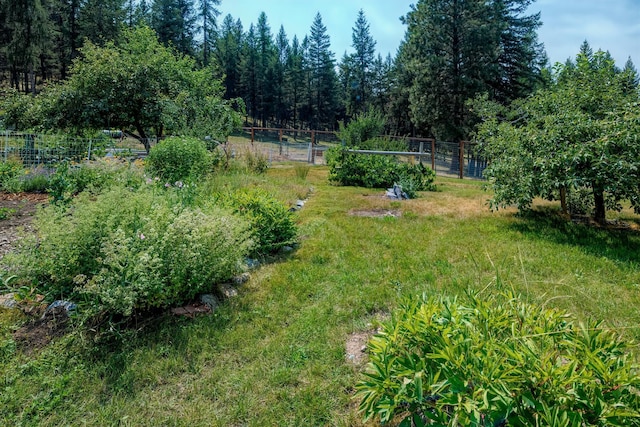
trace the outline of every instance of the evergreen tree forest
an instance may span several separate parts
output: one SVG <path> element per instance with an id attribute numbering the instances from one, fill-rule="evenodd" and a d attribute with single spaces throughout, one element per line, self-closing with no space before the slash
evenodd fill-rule
<path id="1" fill-rule="evenodd" d="M 82 47 L 87 41 L 97 46 L 120 42 L 127 28 L 147 26 L 154 30 L 160 42 L 193 59 L 195 66 L 210 70 L 211 78 L 222 82 L 223 96 L 243 110 L 245 124 L 255 126 L 337 130 L 339 122 L 348 122 L 359 114 L 375 111 L 386 119 L 386 133 L 456 140 L 468 137 L 477 119 L 468 109 L 467 101 L 483 94 L 503 104 L 531 93 L 545 83 L 546 56 L 535 32 L 541 24 L 539 15 L 527 15 L 527 8 L 535 0 L 420 0 L 401 18 L 406 25 L 405 37 L 395 55 L 384 57 L 376 53 L 376 43 L 371 34 L 366 10 L 361 10 L 353 19 L 351 52 L 337 58 L 321 14 L 317 13 L 306 35 L 292 35 L 284 28 L 271 28 L 267 14 L 256 9 L 256 22 L 244 23 L 230 15 L 222 17 L 219 11 L 221 0 L 0 0 L 0 85 L 5 93 L 11 90 L 35 95 L 44 87 L 69 80 L 73 61 L 82 55 Z"/>

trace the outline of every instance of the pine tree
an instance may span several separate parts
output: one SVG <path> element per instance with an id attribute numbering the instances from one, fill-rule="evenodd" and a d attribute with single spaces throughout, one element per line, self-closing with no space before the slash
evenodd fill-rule
<path id="1" fill-rule="evenodd" d="M 489 93 L 491 98 L 505 102 L 516 97 L 522 96 L 533 90 L 535 80 L 540 73 L 541 46 L 537 43 L 535 32 L 540 23 L 538 15 L 525 16 L 525 11 L 532 0 L 420 0 L 403 20 L 408 26 L 405 44 L 404 65 L 412 77 L 409 95 L 412 120 L 421 133 L 454 140 L 465 138 L 469 133 L 474 122 L 465 104 L 467 100 L 481 93 Z"/>
<path id="2" fill-rule="evenodd" d="M 300 115 L 300 108 L 303 97 L 303 93 L 305 86 L 304 51 L 298 40 L 297 36 L 294 36 L 291 45 L 290 53 L 287 60 L 287 66 L 285 72 L 285 79 L 287 87 L 287 103 L 291 111 L 292 127 L 296 129 Z"/>
<path id="3" fill-rule="evenodd" d="M 257 69 L 259 61 L 258 44 L 254 25 L 252 23 L 244 38 L 240 68 L 241 77 L 240 86 L 241 86 L 240 95 L 244 100 L 248 116 L 252 118 L 252 124 L 255 124 L 259 111 L 258 89 L 259 83 Z"/>
<path id="4" fill-rule="evenodd" d="M 375 49 L 376 43 L 370 34 L 369 25 L 362 9 L 358 13 L 358 17 L 356 21 L 352 36 L 352 46 L 356 52 L 352 56 L 353 60 L 352 62 L 355 67 L 354 71 L 357 84 L 356 93 L 356 112 L 363 112 L 367 110 L 372 90 L 373 68 L 375 57 Z"/>
<path id="5" fill-rule="evenodd" d="M 86 0 L 81 8 L 79 18 L 79 37 L 82 39 L 87 39 L 98 45 L 104 44 L 107 41 L 117 40 L 122 26 L 126 19 L 125 0 Z"/>
<path id="6" fill-rule="evenodd" d="M 273 115 L 274 108 L 273 107 L 274 92 L 273 77 L 273 69 L 275 54 L 275 49 L 270 27 L 266 15 L 263 11 L 259 16 L 256 30 L 258 57 L 257 67 L 258 95 L 259 109 L 258 114 L 263 127 L 267 127 L 267 122 Z"/>
<path id="7" fill-rule="evenodd" d="M 202 51 L 202 62 L 204 66 L 208 66 L 210 62 L 211 51 L 213 50 L 213 45 L 217 34 L 217 18 L 220 13 L 216 6 L 220 5 L 220 0 L 199 0 L 198 18 L 199 18 L 201 25 L 201 32 L 203 37 L 201 49 Z"/>
<path id="8" fill-rule="evenodd" d="M 2 3 L 3 8 L 5 35 L 7 42 L 3 49 L 10 71 L 10 84 L 17 89 L 21 88 L 27 93 L 31 92 L 35 95 L 36 87 L 36 70 L 39 60 L 49 36 L 50 23 L 47 9 L 41 0 L 13 0 Z"/>
<path id="9" fill-rule="evenodd" d="M 194 51 L 196 24 L 197 19 L 194 12 L 193 0 L 154 0 L 151 9 L 151 23 L 152 27 L 156 32 L 160 41 L 165 44 L 171 44 L 181 53 L 189 55 L 193 55 Z"/>
<path id="10" fill-rule="evenodd" d="M 288 120 L 290 107 L 286 104 L 286 93 L 288 89 L 285 75 L 291 53 L 288 39 L 284 28 L 282 25 L 276 37 L 275 45 L 274 68 L 273 76 L 275 116 L 276 121 L 279 126 L 284 126 Z"/>
<path id="11" fill-rule="evenodd" d="M 225 89 L 224 99 L 232 99 L 240 96 L 240 89 L 241 81 L 240 74 L 241 72 L 240 67 L 242 59 L 243 49 L 243 30 L 241 20 L 234 21 L 232 16 L 228 14 L 223 21 L 219 36 L 216 41 L 216 48 L 214 52 L 216 56 L 217 61 L 224 76 L 223 82 Z"/>
<path id="12" fill-rule="evenodd" d="M 315 129 L 328 128 L 332 129 L 335 127 L 336 109 L 336 96 L 337 78 L 334 67 L 334 54 L 330 50 L 330 38 L 324 25 L 320 13 L 317 13 L 311 28 L 309 40 L 309 49 L 308 54 L 310 70 L 311 95 L 313 96 L 313 104 L 311 107 L 311 127 Z"/>

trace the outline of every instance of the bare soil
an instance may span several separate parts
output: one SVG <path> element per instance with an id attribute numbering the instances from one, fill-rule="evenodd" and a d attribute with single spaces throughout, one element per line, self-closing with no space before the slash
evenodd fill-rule
<path id="1" fill-rule="evenodd" d="M 31 229 L 31 225 L 33 217 L 38 207 L 46 203 L 49 196 L 45 194 L 19 193 L 14 194 L 0 193 L 0 211 L 6 219 L 0 219 L 0 259 L 14 248 L 17 241 L 20 237 L 20 230 L 23 229 L 27 231 Z"/>

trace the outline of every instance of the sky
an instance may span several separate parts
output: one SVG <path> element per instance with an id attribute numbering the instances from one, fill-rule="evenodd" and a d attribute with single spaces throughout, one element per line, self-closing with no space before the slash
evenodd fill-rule
<path id="1" fill-rule="evenodd" d="M 384 58 L 389 53 L 394 57 L 407 29 L 399 19 L 408 13 L 417 0 L 221 0 L 219 24 L 228 13 L 235 19 L 240 19 L 246 32 L 251 23 L 257 23 L 260 12 L 265 11 L 274 39 L 282 24 L 290 41 L 296 34 L 300 40 L 309 33 L 316 13 L 320 12 L 331 41 L 331 49 L 335 54 L 335 59 L 340 60 L 345 52 L 352 53 L 352 32 L 359 10 L 363 9 L 370 26 L 370 32 L 376 43 L 377 50 Z M 563 62 L 568 58 L 574 58 L 585 38 L 594 50 L 609 50 L 619 66 L 623 66 L 629 55 L 640 70 L 640 0 L 538 0 L 528 9 L 532 13 L 540 12 L 543 25 L 538 31 L 539 39 L 544 44 L 551 63 Z"/>

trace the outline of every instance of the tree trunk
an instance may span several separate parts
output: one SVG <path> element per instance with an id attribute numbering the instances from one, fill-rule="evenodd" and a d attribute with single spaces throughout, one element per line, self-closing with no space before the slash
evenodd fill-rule
<path id="1" fill-rule="evenodd" d="M 565 186 L 560 187 L 560 197 L 562 212 L 565 216 L 566 215 L 570 212 L 568 212 L 567 201 L 567 191 Z"/>
<path id="2" fill-rule="evenodd" d="M 604 197 L 604 189 L 594 186 L 593 190 L 595 207 L 594 214 L 594 220 L 599 224 L 604 224 L 606 220 L 605 204 Z"/>

